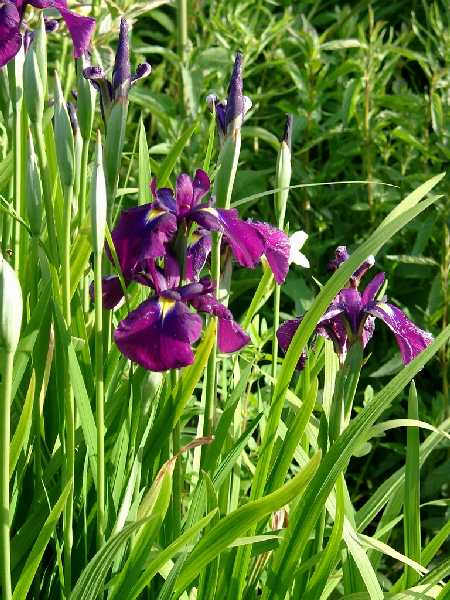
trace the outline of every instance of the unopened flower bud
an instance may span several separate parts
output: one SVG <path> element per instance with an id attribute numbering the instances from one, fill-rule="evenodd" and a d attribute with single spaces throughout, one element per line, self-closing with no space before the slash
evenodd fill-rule
<path id="1" fill-rule="evenodd" d="M 38 63 L 36 51 L 35 42 L 33 42 L 25 58 L 23 77 L 24 97 L 25 106 L 31 123 L 36 124 L 42 120 L 44 109 L 44 88 L 41 76 L 41 71 Z"/>
<path id="2" fill-rule="evenodd" d="M 283 137 L 280 146 L 277 162 L 276 178 L 278 191 L 275 197 L 275 205 L 278 222 L 278 227 L 282 229 L 284 225 L 287 201 L 288 197 L 292 171 L 291 160 L 291 142 L 292 120 L 292 115 L 287 115 Z"/>
<path id="3" fill-rule="evenodd" d="M 66 104 L 58 75 L 55 72 L 55 107 L 54 112 L 55 134 L 55 141 L 59 173 L 62 185 L 68 187 L 73 185 L 75 178 L 74 141 L 72 127 Z"/>
<path id="4" fill-rule="evenodd" d="M 20 334 L 22 318 L 22 307 L 23 309 L 21 287 L 15 272 L 6 260 L 0 255 L 0 348 L 7 352 L 15 352 L 20 338 Z"/>
<path id="5" fill-rule="evenodd" d="M 107 197 L 105 179 L 103 168 L 102 148 L 101 141 L 100 132 L 98 132 L 96 148 L 96 158 L 92 176 L 90 196 L 91 221 L 92 241 L 92 246 L 95 253 L 101 254 L 104 246 L 107 215 Z"/>
<path id="6" fill-rule="evenodd" d="M 33 236 L 38 237 L 40 236 L 42 229 L 42 187 L 37 159 L 34 148 L 33 140 L 31 134 L 29 134 L 28 141 L 28 153 L 26 177 L 26 207 L 29 225 Z"/>

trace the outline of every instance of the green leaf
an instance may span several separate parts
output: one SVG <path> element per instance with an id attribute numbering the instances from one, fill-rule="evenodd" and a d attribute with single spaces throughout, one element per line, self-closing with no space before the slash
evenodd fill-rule
<path id="1" fill-rule="evenodd" d="M 158 186 L 162 187 L 166 185 L 179 157 L 193 134 L 197 127 L 197 123 L 196 122 L 188 128 L 175 143 L 161 165 L 158 176 Z"/>
<path id="2" fill-rule="evenodd" d="M 149 187 L 151 179 L 151 169 L 145 127 L 141 117 L 139 128 L 139 169 L 138 174 L 139 190 L 138 201 L 139 205 L 147 204 L 150 200 L 150 191 Z"/>
<path id="3" fill-rule="evenodd" d="M 22 600 L 26 598 L 43 555 L 46 547 L 52 535 L 61 514 L 63 510 L 70 491 L 74 482 L 69 481 L 63 491 L 60 497 L 47 518 L 28 557 L 19 579 L 14 589 L 13 600 Z"/>

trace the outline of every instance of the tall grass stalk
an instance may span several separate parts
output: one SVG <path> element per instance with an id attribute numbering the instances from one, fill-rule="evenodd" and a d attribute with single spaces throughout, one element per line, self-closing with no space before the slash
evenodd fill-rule
<path id="1" fill-rule="evenodd" d="M 12 398 L 12 393 L 13 363 L 14 353 L 1 348 L 0 352 L 1 370 L 1 377 L 2 375 L 0 402 L 1 400 L 0 425 L 0 429 L 2 472 L 0 482 L 1 518 L 0 516 L 1 528 L 0 546 L 2 591 L 4 600 L 11 600 L 12 596 L 11 571 L 10 530 L 10 501 L 9 488 L 10 472 L 9 468 L 10 458 L 10 409 Z"/>

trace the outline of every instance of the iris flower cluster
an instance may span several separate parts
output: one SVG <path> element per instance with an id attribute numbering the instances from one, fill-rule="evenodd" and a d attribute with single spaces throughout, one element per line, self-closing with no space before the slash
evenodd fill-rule
<path id="1" fill-rule="evenodd" d="M 375 331 L 375 322 L 377 318 L 384 322 L 394 335 L 400 350 L 403 363 L 407 364 L 412 360 L 432 342 L 431 334 L 421 329 L 411 322 L 399 308 L 383 299 L 377 301 L 377 296 L 385 281 L 385 273 L 378 273 L 366 286 L 363 292 L 358 290 L 362 276 L 375 264 L 374 257 L 369 257 L 355 272 L 350 279 L 346 287 L 340 291 L 318 323 L 315 332 L 322 337 L 332 340 L 337 354 L 342 365 L 351 344 L 360 343 L 364 349 Z M 302 318 L 301 317 L 282 323 L 278 330 L 277 335 L 281 348 L 286 352 Z M 350 257 L 345 246 L 339 246 L 335 252 L 335 257 L 328 265 L 329 271 L 334 271 Z M 307 355 L 303 352 L 297 365 L 298 370 L 303 368 Z"/>
<path id="2" fill-rule="evenodd" d="M 4 0 L 0 5 L 0 67 L 6 65 L 19 51 L 23 44 L 22 26 L 27 5 L 31 5 L 36 8 L 41 9 L 53 8 L 58 11 L 65 23 L 72 38 L 75 58 L 79 58 L 87 52 L 95 26 L 95 19 L 80 15 L 68 9 L 66 0 Z"/>
<path id="3" fill-rule="evenodd" d="M 150 183 L 154 202 L 123 211 L 112 233 L 112 238 L 126 287 L 134 280 L 150 289 L 150 297 L 120 322 L 114 333 L 115 342 L 123 354 L 146 369 L 158 371 L 183 367 L 193 362 L 192 345 L 201 337 L 202 321 L 199 313 L 206 313 L 218 317 L 218 347 L 221 352 L 233 352 L 239 350 L 249 342 L 249 337 L 234 320 L 231 311 L 217 300 L 214 294 L 215 284 L 208 275 L 202 276 L 211 247 L 211 232 L 221 232 L 224 245 L 228 246 L 237 262 L 243 267 L 253 267 L 265 256 L 278 283 L 284 282 L 289 266 L 290 242 L 286 234 L 266 223 L 241 220 L 236 209 L 219 209 L 214 207 L 214 198 L 210 196 L 210 181 L 207 173 L 199 169 L 192 178 L 186 174 L 178 175 L 175 191 L 166 187 L 158 188 L 156 178 Z M 114 308 L 124 295 L 119 277 L 111 276 L 103 280 L 102 295 L 104 308 Z"/>

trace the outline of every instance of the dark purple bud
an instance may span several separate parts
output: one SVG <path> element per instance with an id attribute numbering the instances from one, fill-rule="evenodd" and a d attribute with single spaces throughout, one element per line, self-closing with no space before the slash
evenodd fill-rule
<path id="1" fill-rule="evenodd" d="M 293 118 L 292 114 L 286 114 L 286 119 L 282 142 L 285 142 L 289 149 L 290 150 L 291 149 L 292 141 L 292 134 Z"/>
<path id="2" fill-rule="evenodd" d="M 104 72 L 102 68 L 98 66 L 91 66 L 85 68 L 83 71 L 83 76 L 90 81 L 92 85 L 100 94 L 100 102 L 103 119 L 106 120 L 110 112 L 113 99 L 113 95 L 111 83 L 107 80 Z"/>
<path id="3" fill-rule="evenodd" d="M 225 122 L 228 129 L 235 120 L 243 117 L 244 107 L 243 92 L 242 69 L 242 54 L 237 51 L 234 66 L 228 89 L 227 102 L 225 116 Z"/>
<path id="4" fill-rule="evenodd" d="M 337 270 L 343 262 L 345 262 L 350 256 L 347 250 L 346 246 L 338 246 L 335 251 L 335 258 L 330 261 L 327 266 L 327 269 L 329 272 L 333 272 Z"/>
<path id="5" fill-rule="evenodd" d="M 59 23 L 57 20 L 49 18 L 44 18 L 45 27 L 46 33 L 52 33 L 56 31 L 59 27 Z"/>
<path id="6" fill-rule="evenodd" d="M 129 55 L 129 41 L 128 24 L 126 20 L 122 17 L 120 25 L 119 39 L 112 76 L 112 85 L 115 102 L 119 99 L 124 100 L 128 98 L 129 89 L 131 84 L 130 58 Z"/>
<path id="7" fill-rule="evenodd" d="M 131 85 L 132 85 L 137 81 L 146 77 L 150 75 L 152 68 L 151 70 L 151 65 L 148 63 L 141 63 L 143 64 L 139 64 L 137 68 L 135 73 L 131 76 Z"/>

